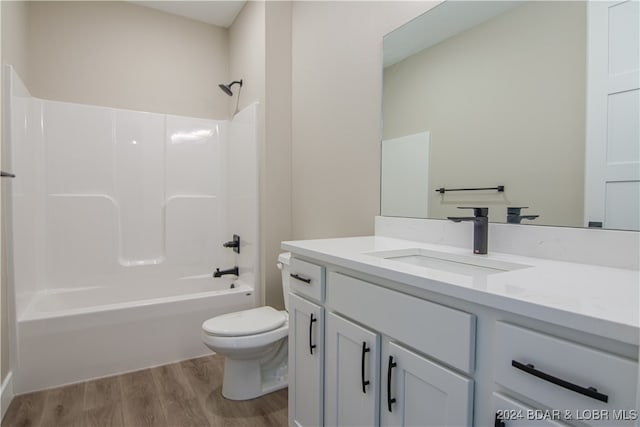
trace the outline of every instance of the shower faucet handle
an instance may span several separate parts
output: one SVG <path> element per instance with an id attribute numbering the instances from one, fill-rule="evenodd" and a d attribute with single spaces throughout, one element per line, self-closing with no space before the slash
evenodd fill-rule
<path id="1" fill-rule="evenodd" d="M 240 253 L 240 236 L 236 234 L 233 235 L 233 240 L 231 241 L 225 242 L 222 247 L 229 248 L 233 248 L 233 252 Z"/>

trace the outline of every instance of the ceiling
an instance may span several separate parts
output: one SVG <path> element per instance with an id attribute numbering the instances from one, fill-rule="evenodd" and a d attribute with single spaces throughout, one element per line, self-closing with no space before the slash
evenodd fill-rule
<path id="1" fill-rule="evenodd" d="M 147 7 L 192 19 L 202 22 L 226 28 L 230 27 L 238 14 L 246 2 L 246 0 L 242 0 L 220 1 L 217 0 L 213 1 L 130 1 L 140 6 Z"/>

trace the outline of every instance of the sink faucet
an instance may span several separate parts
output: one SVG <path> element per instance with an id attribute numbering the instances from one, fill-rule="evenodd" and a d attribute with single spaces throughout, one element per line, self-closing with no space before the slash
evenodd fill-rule
<path id="1" fill-rule="evenodd" d="M 218 268 L 215 269 L 217 270 L 213 273 L 213 277 L 216 278 L 222 277 L 224 275 L 232 274 L 238 276 L 239 276 L 238 266 L 233 267 L 233 268 L 225 270 L 221 270 Z"/>
<path id="2" fill-rule="evenodd" d="M 533 220 L 539 217 L 539 215 L 521 215 L 521 209 L 526 209 L 529 207 L 507 207 L 507 223 L 516 224 L 520 224 L 523 219 L 529 220 Z"/>
<path id="3" fill-rule="evenodd" d="M 473 209 L 474 213 L 474 217 L 448 217 L 448 219 L 455 222 L 468 221 L 473 221 L 474 227 L 473 250 L 474 254 L 487 254 L 488 244 L 488 208 L 484 207 L 480 208 L 474 207 L 458 207 L 458 209 Z"/>

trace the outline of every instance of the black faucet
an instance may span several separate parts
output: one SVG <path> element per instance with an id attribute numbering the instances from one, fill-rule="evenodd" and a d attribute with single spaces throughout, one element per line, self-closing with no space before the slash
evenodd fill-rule
<path id="1" fill-rule="evenodd" d="M 466 207 L 458 207 L 458 209 L 474 209 L 474 217 L 448 217 L 448 219 L 455 222 L 468 221 L 474 221 L 474 227 L 473 250 L 474 254 L 487 254 L 488 246 L 488 208 Z"/>
<path id="2" fill-rule="evenodd" d="M 233 240 L 225 243 L 223 243 L 223 247 L 228 248 L 233 248 L 233 252 L 240 253 L 240 236 L 235 234 L 233 236 Z"/>
<path id="3" fill-rule="evenodd" d="M 213 273 L 213 277 L 216 278 L 222 277 L 224 275 L 232 274 L 238 276 L 239 276 L 239 271 L 237 266 L 233 267 L 233 268 L 225 270 L 221 270 L 218 268 L 215 269 L 217 270 Z"/>
<path id="4" fill-rule="evenodd" d="M 523 219 L 533 220 L 539 217 L 539 215 L 521 215 L 521 209 L 525 209 L 529 207 L 507 207 L 507 223 L 516 224 L 520 224 Z"/>

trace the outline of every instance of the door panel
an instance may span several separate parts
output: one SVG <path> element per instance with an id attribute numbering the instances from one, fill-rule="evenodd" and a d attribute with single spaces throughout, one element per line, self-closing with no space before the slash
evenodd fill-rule
<path id="1" fill-rule="evenodd" d="M 382 345 L 382 364 L 383 382 L 381 401 L 381 425 L 388 426 L 451 426 L 472 425 L 473 384 L 472 380 L 439 365 L 393 342 L 384 341 Z"/>
<path id="2" fill-rule="evenodd" d="M 328 313 L 326 327 L 325 403 L 325 424 L 329 426 L 372 426 L 378 424 L 377 406 L 379 385 L 379 336 L 372 332 L 356 324 L 333 313 Z"/>
<path id="3" fill-rule="evenodd" d="M 323 308 L 293 294 L 289 294 L 289 424 L 293 426 L 321 426 L 323 422 L 323 349 L 324 323 Z"/>

